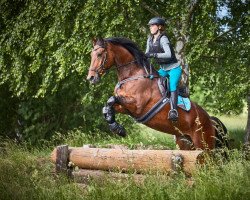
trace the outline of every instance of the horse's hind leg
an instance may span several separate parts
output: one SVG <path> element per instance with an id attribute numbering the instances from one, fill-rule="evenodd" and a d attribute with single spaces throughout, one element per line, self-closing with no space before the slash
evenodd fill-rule
<path id="1" fill-rule="evenodd" d="M 216 138 L 215 147 L 218 148 L 222 148 L 224 147 L 229 148 L 228 137 L 228 132 L 226 127 L 225 126 L 217 117 L 211 116 L 210 118 L 212 122 L 215 129 L 215 134 Z"/>
<path id="2" fill-rule="evenodd" d="M 107 106 L 103 107 L 103 113 L 104 117 L 108 123 L 109 125 L 110 130 L 114 133 L 118 134 L 120 136 L 124 137 L 126 136 L 126 132 L 123 126 L 117 123 L 115 119 L 115 111 L 114 107 L 113 107 L 116 102 L 117 104 L 117 98 L 115 96 L 111 96 L 108 100 L 106 105 Z"/>

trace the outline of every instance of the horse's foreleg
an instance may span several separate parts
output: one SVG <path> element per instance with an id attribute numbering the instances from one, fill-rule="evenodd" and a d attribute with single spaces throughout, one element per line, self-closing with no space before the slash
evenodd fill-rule
<path id="1" fill-rule="evenodd" d="M 194 150 L 194 145 L 190 136 L 186 135 L 182 135 L 180 136 L 176 136 L 176 144 L 179 146 L 180 150 Z"/>
<path id="2" fill-rule="evenodd" d="M 105 118 L 109 125 L 109 127 L 112 132 L 117 134 L 123 137 L 127 136 L 126 135 L 126 132 L 123 126 L 117 123 L 115 119 L 115 112 L 114 105 L 117 105 L 117 103 L 119 103 L 116 97 L 115 96 L 111 96 L 108 100 L 106 105 L 107 106 L 103 107 L 103 112 L 104 118 Z M 116 111 L 118 107 L 116 106 Z"/>
<path id="3" fill-rule="evenodd" d="M 113 105 L 113 107 L 116 113 L 128 114 L 127 110 L 121 105 L 116 103 L 116 104 Z"/>

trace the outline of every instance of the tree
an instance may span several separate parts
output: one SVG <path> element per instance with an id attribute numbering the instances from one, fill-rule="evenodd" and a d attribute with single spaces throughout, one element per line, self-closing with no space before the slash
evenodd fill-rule
<path id="1" fill-rule="evenodd" d="M 246 98 L 249 101 L 249 89 L 250 81 L 249 76 L 250 72 L 249 63 L 249 24 L 248 5 L 246 1 L 242 0 L 231 1 L 225 0 L 203 1 L 195 0 L 189 1 L 170 1 L 172 2 L 157 1 L 154 4 L 153 1 L 141 1 L 143 8 L 153 15 L 161 16 L 166 18 L 168 23 L 168 30 L 176 39 L 175 44 L 178 57 L 181 61 L 182 65 L 188 64 L 191 68 L 191 86 L 192 98 L 202 105 L 208 110 L 214 113 L 227 114 L 239 114 L 242 112 Z M 249 142 L 250 122 L 249 113 L 246 138 Z M 219 16 L 220 10 L 224 10 L 224 16 Z M 248 102 L 248 111 L 250 112 L 249 102 Z"/>
<path id="2" fill-rule="evenodd" d="M 241 113 L 244 106 L 244 102 L 247 102 L 248 110 L 248 119 L 246 131 L 245 141 L 249 141 L 250 115 L 249 99 L 250 93 L 250 81 L 249 76 L 250 72 L 249 63 L 249 23 L 248 6 L 247 2 L 243 0 L 230 1 L 224 0 L 226 1 L 220 1 L 219 8 L 226 10 L 226 14 L 222 17 L 217 19 L 219 25 L 218 35 L 209 42 L 209 45 L 212 49 L 210 55 L 204 55 L 207 60 L 216 68 L 214 70 L 217 77 L 211 83 L 213 84 L 208 87 L 211 88 L 215 88 L 212 95 L 212 99 L 216 108 L 217 112 L 229 114 L 234 113 L 238 114 Z M 212 73 L 213 77 L 214 73 Z"/>
<path id="3" fill-rule="evenodd" d="M 183 64 L 188 63 L 191 68 L 191 87 L 192 97 L 198 100 L 194 94 L 198 93 L 197 88 L 201 89 L 204 98 L 198 101 L 207 109 L 223 113 L 240 112 L 243 106 L 243 99 L 239 92 L 247 95 L 248 73 L 246 65 L 248 55 L 246 46 L 249 42 L 247 38 L 247 21 L 245 16 L 247 4 L 238 0 L 233 3 L 227 1 L 193 0 L 169 1 L 151 0 L 119 0 L 101 1 L 93 0 L 79 1 L 73 0 L 45 1 L 25 0 L 9 1 L 3 0 L 1 4 L 0 22 L 0 89 L 1 99 L 12 111 L 5 109 L 5 115 L 1 113 L 1 119 L 5 119 L 8 112 L 8 127 L 20 127 L 25 137 L 36 141 L 42 138 L 49 138 L 56 131 L 65 132 L 74 128 L 82 128 L 84 132 L 108 131 L 101 114 L 101 108 L 113 91 L 113 87 L 116 83 L 116 75 L 112 73 L 104 78 L 101 84 L 95 87 L 90 86 L 85 79 L 89 65 L 92 46 L 91 39 L 97 36 L 109 37 L 114 36 L 122 36 L 132 39 L 144 49 L 148 32 L 147 24 L 149 19 L 157 15 L 164 17 L 167 21 L 167 33 L 177 48 L 177 53 Z M 217 11 L 222 4 L 226 4 L 234 17 L 218 18 Z M 16 131 L 2 127 L 1 133 L 8 136 Z M 126 117 L 119 117 L 130 127 L 131 119 Z M 221 30 L 224 24 L 228 24 L 228 30 Z M 238 26 L 237 21 L 242 21 L 242 26 Z M 233 87 L 236 82 L 239 88 Z M 228 99 L 224 98 L 226 92 Z M 234 64 L 237 64 L 237 71 Z"/>
<path id="4" fill-rule="evenodd" d="M 107 127 L 101 113 L 102 107 L 112 92 L 115 79 L 110 74 L 98 87 L 91 87 L 85 79 L 89 65 L 90 59 L 90 52 L 92 47 L 91 38 L 100 35 L 105 37 L 112 36 L 127 36 L 134 40 L 141 37 L 142 32 L 136 31 L 138 27 L 137 21 L 135 15 L 140 14 L 133 6 L 137 3 L 133 1 L 102 1 L 86 1 L 82 2 L 78 1 L 25 1 L 20 0 L 16 1 L 1 1 L 1 12 L 0 19 L 1 23 L 0 54 L 0 85 L 6 86 L 0 88 L 6 90 L 13 101 L 8 101 L 6 96 L 2 97 L 14 110 L 9 117 L 8 127 L 16 127 L 18 122 L 21 121 L 24 137 L 37 141 L 42 138 L 48 138 L 56 131 L 66 131 L 75 128 L 81 128 L 85 132 L 107 131 Z M 1 133 L 5 135 L 10 135 L 9 131 L 2 127 Z M 130 126 L 131 119 L 125 117 L 125 122 Z M 11 134 L 15 134 L 15 130 L 11 130 Z M 11 103 L 15 101 L 15 106 Z M 3 90 L 0 94 L 4 94 Z"/>

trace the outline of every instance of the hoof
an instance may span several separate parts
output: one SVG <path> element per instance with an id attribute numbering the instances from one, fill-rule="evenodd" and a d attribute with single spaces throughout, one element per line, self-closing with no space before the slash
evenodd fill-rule
<path id="1" fill-rule="evenodd" d="M 124 127 L 116 122 L 115 122 L 111 124 L 109 124 L 109 126 L 110 130 L 114 133 L 122 137 L 125 137 L 127 135 L 125 130 Z"/>

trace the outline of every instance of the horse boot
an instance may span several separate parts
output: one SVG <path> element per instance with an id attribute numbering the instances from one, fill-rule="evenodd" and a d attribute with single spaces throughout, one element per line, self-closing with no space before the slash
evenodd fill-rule
<path id="1" fill-rule="evenodd" d="M 171 108 L 168 114 L 168 119 L 172 121 L 172 122 L 176 122 L 178 119 L 177 105 L 177 101 L 178 97 L 177 90 L 172 92 L 171 93 L 170 100 L 170 104 Z"/>
<path id="2" fill-rule="evenodd" d="M 107 104 L 107 105 L 103 107 L 103 110 L 102 110 L 104 117 L 108 123 L 110 131 L 120 136 L 125 137 L 126 135 L 126 131 L 123 126 L 117 123 L 115 119 L 115 111 L 113 107 L 112 107 L 116 102 L 117 101 L 115 96 L 112 96 L 108 99 Z"/>

